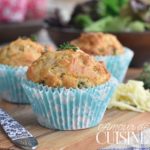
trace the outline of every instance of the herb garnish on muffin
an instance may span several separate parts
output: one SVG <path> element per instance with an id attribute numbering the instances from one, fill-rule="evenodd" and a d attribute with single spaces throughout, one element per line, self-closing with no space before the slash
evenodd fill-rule
<path id="1" fill-rule="evenodd" d="M 73 45 L 68 42 L 64 42 L 66 43 L 61 44 L 58 49 L 58 51 L 63 50 L 68 50 L 69 49 L 74 51 L 79 50 L 79 48 Z"/>

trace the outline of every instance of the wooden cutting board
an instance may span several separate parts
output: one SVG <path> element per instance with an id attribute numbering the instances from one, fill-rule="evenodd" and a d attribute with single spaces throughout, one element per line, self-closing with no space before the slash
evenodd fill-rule
<path id="1" fill-rule="evenodd" d="M 7 102 L 5 102 L 1 100 L 0 103 L 0 107 L 3 108 L 18 121 L 28 129 L 37 139 L 39 143 L 38 150 L 95 150 L 103 147 L 109 145 L 108 142 L 108 138 L 106 141 L 106 136 L 103 134 L 107 132 L 106 127 L 106 125 L 118 126 L 119 125 L 126 127 L 131 125 L 135 127 L 142 126 L 142 128 L 136 128 L 132 129 L 134 133 L 136 133 L 145 128 L 147 128 L 150 123 L 150 113 L 146 112 L 144 113 L 140 113 L 129 111 L 122 111 L 113 109 L 111 110 L 107 110 L 102 121 L 99 126 L 92 128 L 83 130 L 73 131 L 64 131 L 52 130 L 41 127 L 36 120 L 36 118 L 32 111 L 31 107 L 26 105 L 21 105 L 11 104 Z M 0 150 L 10 150 L 8 149 L 15 150 L 20 150 L 12 144 L 1 129 L 0 130 Z M 128 72 L 128 78 L 132 78 L 139 74 L 139 70 L 136 70 L 132 69 Z M 114 129 L 109 130 L 109 137 L 111 142 L 109 143 L 115 143 L 114 138 L 114 133 L 116 133 L 116 129 L 112 128 Z M 126 132 L 127 134 L 127 130 L 125 130 Z M 131 131 L 131 130 L 130 128 L 129 131 Z M 97 141 L 96 139 L 97 136 Z"/>

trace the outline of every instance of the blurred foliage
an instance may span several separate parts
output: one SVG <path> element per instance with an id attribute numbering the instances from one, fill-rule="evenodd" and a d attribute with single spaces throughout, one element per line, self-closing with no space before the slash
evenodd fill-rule
<path id="1" fill-rule="evenodd" d="M 119 15 L 122 8 L 124 6 L 127 4 L 128 0 L 99 0 L 98 4 L 97 5 L 99 13 L 102 17 L 109 16 L 117 16 Z"/>
<path id="2" fill-rule="evenodd" d="M 139 80 L 144 82 L 144 86 L 146 89 L 150 89 L 150 63 L 145 63 L 143 69 L 143 70 L 139 77 L 138 76 L 138 80 Z"/>
<path id="3" fill-rule="evenodd" d="M 83 14 L 81 14 L 77 16 L 76 17 L 74 20 L 75 24 L 79 25 L 79 27 L 84 28 L 90 26 L 93 22 L 91 18 L 90 17 L 90 16 Z"/>
<path id="4" fill-rule="evenodd" d="M 89 32 L 93 31 L 94 32 L 102 31 L 103 32 L 119 32 L 117 31 L 121 32 L 127 30 L 128 30 L 127 27 L 127 26 L 129 23 L 131 19 L 130 17 L 123 18 L 121 17 L 115 17 L 110 16 L 103 18 L 97 21 L 91 25 L 84 29 L 85 31 Z"/>
<path id="5" fill-rule="evenodd" d="M 146 30 L 150 30 L 150 0 L 93 0 L 95 1 L 90 1 L 83 4 L 78 5 L 75 9 L 73 13 L 71 21 L 70 20 L 70 25 L 77 28 L 82 29 L 86 31 L 92 32 L 92 31 L 113 32 L 133 32 L 131 31 L 138 32 L 142 32 Z"/>

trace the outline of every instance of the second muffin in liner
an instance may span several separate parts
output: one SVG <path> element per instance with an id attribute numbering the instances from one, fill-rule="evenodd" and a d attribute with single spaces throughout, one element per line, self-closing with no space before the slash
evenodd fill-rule
<path id="1" fill-rule="evenodd" d="M 115 78 L 111 77 L 109 81 L 104 84 L 95 87 L 89 88 L 85 88 L 81 89 L 77 88 L 68 88 L 70 89 L 62 88 L 55 88 L 44 86 L 40 84 L 34 83 L 30 81 L 26 80 L 22 80 L 22 85 L 29 100 L 30 100 L 33 110 L 37 117 L 39 123 L 43 126 L 49 128 L 63 130 L 72 130 L 83 129 L 93 127 L 99 124 L 99 123 L 102 119 L 105 112 L 106 108 L 117 85 L 117 82 Z"/>
<path id="2" fill-rule="evenodd" d="M 21 84 L 21 78 L 23 78 L 26 72 L 28 67 L 44 53 L 47 51 L 51 51 L 51 49 L 50 47 L 46 47 L 28 38 L 19 38 L 15 40 L 4 46 L 0 48 L 0 97 L 3 98 L 3 99 L 13 103 L 24 104 L 29 104 L 29 102 L 24 92 L 23 91 Z"/>
<path id="3" fill-rule="evenodd" d="M 114 77 L 118 79 L 118 81 L 122 82 L 124 78 L 130 63 L 133 57 L 133 52 L 129 49 L 123 46 L 119 41 L 116 36 L 108 33 L 96 32 L 87 32 L 83 33 L 77 38 L 71 41 L 70 43 L 75 46 L 80 48 L 82 50 L 90 55 L 94 56 L 97 61 L 104 61 L 106 65 L 108 70 Z"/>
<path id="4" fill-rule="evenodd" d="M 123 81 L 127 71 L 130 63 L 134 55 L 133 51 L 128 48 L 124 47 L 125 51 L 125 53 L 119 55 L 101 56 L 95 56 L 95 59 L 98 61 L 104 61 L 107 67 L 107 68 L 112 75 L 117 79 L 118 79 L 119 82 L 122 82 Z"/>
<path id="5" fill-rule="evenodd" d="M 29 101 L 23 90 L 22 86 L 21 85 L 21 79 L 24 78 L 26 72 L 28 67 L 13 67 L 6 65 L 0 65 L 0 97 L 5 100 L 14 103 L 25 104 L 29 104 Z"/>

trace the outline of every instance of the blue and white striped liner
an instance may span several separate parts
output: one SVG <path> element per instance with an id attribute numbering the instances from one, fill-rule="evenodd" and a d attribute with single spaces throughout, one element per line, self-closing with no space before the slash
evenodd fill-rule
<path id="1" fill-rule="evenodd" d="M 25 104 L 29 104 L 29 102 L 27 96 L 25 94 L 21 85 L 21 79 L 24 77 L 27 70 L 27 67 L 13 67 L 6 65 L 4 65 L 0 64 L 0 97 L 5 100 L 12 103 Z"/>
<path id="2" fill-rule="evenodd" d="M 104 61 L 107 67 L 107 68 L 112 75 L 117 79 L 118 79 L 118 81 L 122 82 L 125 77 L 127 71 L 130 63 L 132 59 L 134 54 L 133 51 L 128 48 L 125 47 L 125 53 L 120 55 L 110 56 L 95 56 L 95 59 L 98 61 Z"/>
<path id="3" fill-rule="evenodd" d="M 57 129 L 62 130 L 72 130 L 83 129 L 93 127 L 99 124 L 99 123 L 103 117 L 104 114 L 107 106 L 116 87 L 118 83 L 116 79 L 112 77 L 108 82 L 99 86 L 92 88 L 77 89 L 69 88 L 71 89 L 61 88 L 53 88 L 34 83 L 30 81 L 24 80 L 22 80 L 22 84 L 25 91 L 31 103 L 33 110 L 37 117 L 39 123 L 43 126 L 49 128 Z"/>

